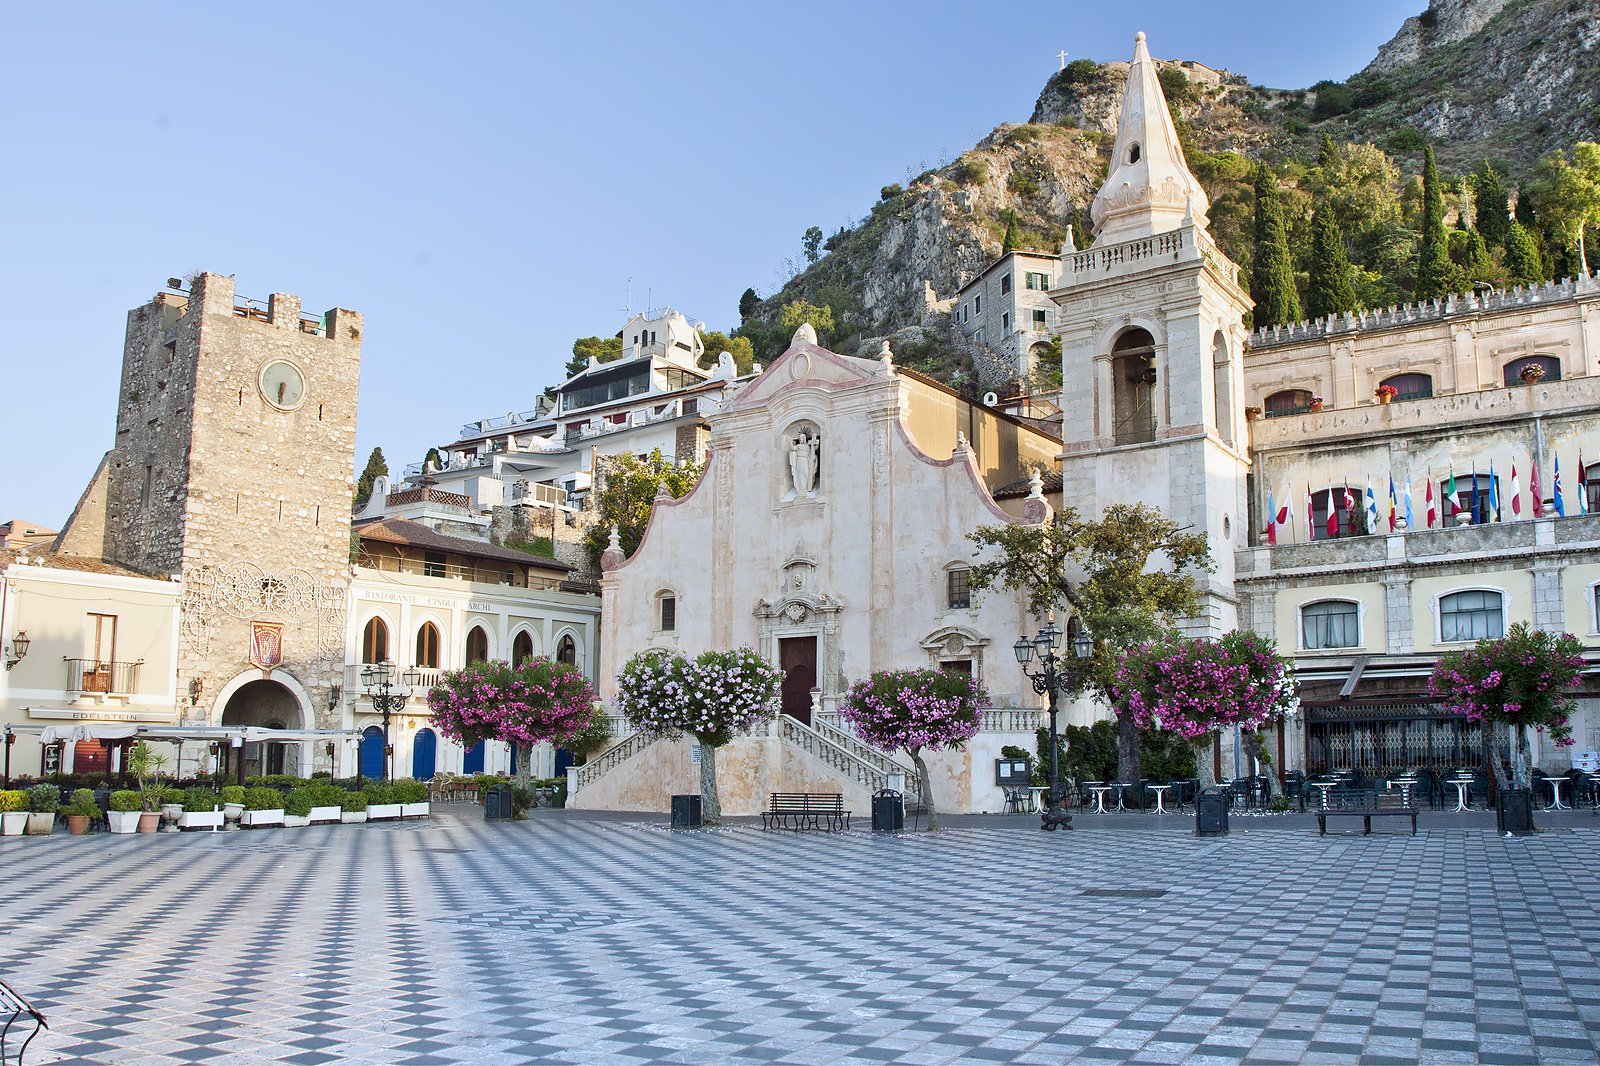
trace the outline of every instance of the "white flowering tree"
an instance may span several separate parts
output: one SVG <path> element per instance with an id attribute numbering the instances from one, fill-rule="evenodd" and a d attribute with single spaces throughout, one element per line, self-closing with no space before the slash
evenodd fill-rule
<path id="1" fill-rule="evenodd" d="M 918 773 L 920 793 L 929 814 L 929 830 L 938 829 L 938 818 L 923 750 L 959 748 L 980 730 L 983 711 L 989 702 L 986 692 L 973 677 L 958 672 L 923 669 L 879 671 L 853 685 L 839 706 L 841 714 L 863 740 L 889 751 L 904 748 L 911 755 Z"/>
<path id="2" fill-rule="evenodd" d="M 694 735 L 701 748 L 700 773 L 704 823 L 712 825 L 720 824 L 720 807 L 716 777 L 716 750 L 737 735 L 774 717 L 783 673 L 749 647 L 723 651 L 705 651 L 693 660 L 658 649 L 638 653 L 625 664 L 617 679 L 619 712 L 636 728 L 667 737 Z"/>

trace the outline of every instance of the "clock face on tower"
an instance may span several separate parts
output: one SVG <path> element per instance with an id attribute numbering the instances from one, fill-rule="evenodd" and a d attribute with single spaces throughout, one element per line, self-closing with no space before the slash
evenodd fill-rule
<path id="1" fill-rule="evenodd" d="M 295 365 L 283 360 L 276 360 L 267 364 L 262 370 L 260 376 L 260 390 L 267 402 L 277 409 L 288 411 L 299 407 L 305 396 L 305 384 L 303 375 Z"/>

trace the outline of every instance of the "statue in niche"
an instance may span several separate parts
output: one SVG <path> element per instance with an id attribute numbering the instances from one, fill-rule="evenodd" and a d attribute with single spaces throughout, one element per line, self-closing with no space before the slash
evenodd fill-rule
<path id="1" fill-rule="evenodd" d="M 789 441 L 789 464 L 794 494 L 800 496 L 812 496 L 816 495 L 820 442 L 810 431 L 803 431 Z"/>

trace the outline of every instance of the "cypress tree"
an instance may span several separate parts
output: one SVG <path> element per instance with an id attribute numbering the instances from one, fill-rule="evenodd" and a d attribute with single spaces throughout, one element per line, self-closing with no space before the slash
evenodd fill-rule
<path id="1" fill-rule="evenodd" d="M 1359 305 L 1353 284 L 1351 267 L 1346 254 L 1342 237 L 1328 210 L 1318 210 L 1314 216 L 1312 230 L 1312 257 L 1307 298 L 1309 315 L 1312 319 L 1357 310 Z"/>
<path id="2" fill-rule="evenodd" d="M 1255 245 L 1250 288 L 1255 305 L 1254 322 L 1257 327 L 1287 324 L 1301 319 L 1301 309 L 1295 284 L 1282 209 L 1275 177 L 1268 166 L 1258 163 L 1255 187 Z"/>
<path id="3" fill-rule="evenodd" d="M 1443 220 L 1444 214 L 1440 185 L 1431 144 L 1425 148 L 1423 179 L 1423 210 L 1421 244 L 1414 294 L 1418 300 L 1443 297 L 1451 290 L 1452 272 Z"/>
<path id="4" fill-rule="evenodd" d="M 1509 215 L 1510 209 L 1508 192 L 1499 173 L 1488 161 L 1484 161 L 1473 175 L 1471 181 L 1476 196 L 1476 212 L 1475 227 L 1488 245 L 1499 245 L 1505 242 L 1510 220 Z"/>
<path id="5" fill-rule="evenodd" d="M 1506 251 L 1507 284 L 1535 284 L 1543 280 L 1543 267 L 1538 249 L 1531 235 L 1519 221 L 1511 220 L 1508 226 L 1505 245 Z"/>
<path id="6" fill-rule="evenodd" d="M 355 508 L 359 508 L 365 505 L 371 496 L 375 480 L 380 476 L 387 476 L 388 468 L 381 447 L 375 447 L 370 454 L 366 465 L 358 480 L 354 501 Z"/>
<path id="7" fill-rule="evenodd" d="M 1318 159 L 1318 166 L 1325 172 L 1325 180 L 1330 177 L 1337 168 L 1339 163 L 1339 156 L 1337 148 L 1330 134 L 1324 131 L 1321 141 Z"/>

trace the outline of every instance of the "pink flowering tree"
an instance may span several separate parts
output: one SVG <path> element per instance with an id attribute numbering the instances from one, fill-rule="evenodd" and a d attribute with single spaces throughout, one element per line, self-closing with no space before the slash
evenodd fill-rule
<path id="1" fill-rule="evenodd" d="M 774 718 L 783 672 L 770 664 L 753 649 L 746 647 L 725 651 L 707 651 L 692 659 L 658 649 L 643 651 L 627 661 L 617 678 L 617 709 L 635 728 L 670 738 L 687 734 L 694 736 L 701 748 L 700 770 L 703 822 L 712 825 L 721 824 L 720 805 L 716 776 L 716 750 L 738 735 Z"/>
<path id="2" fill-rule="evenodd" d="M 1519 621 L 1503 638 L 1479 641 L 1472 649 L 1442 656 L 1430 679 L 1430 693 L 1449 711 L 1464 716 L 1468 721 L 1484 723 L 1494 731 L 1494 767 L 1501 782 L 1528 788 L 1528 731 L 1548 732 L 1558 747 L 1573 745 L 1569 717 L 1574 706 L 1572 693 L 1585 666 L 1581 643 L 1573 634 L 1538 631 Z"/>
<path id="3" fill-rule="evenodd" d="M 560 743 L 592 724 L 596 694 L 587 677 L 577 667 L 537 656 L 516 667 L 502 661 L 478 661 L 458 670 L 446 672 L 438 685 L 428 692 L 427 702 L 439 733 L 469 748 L 484 740 L 496 740 L 515 746 L 519 753 L 517 781 L 523 787 L 528 787 L 533 746 L 546 741 Z"/>
<path id="4" fill-rule="evenodd" d="M 1296 687 L 1290 662 L 1278 654 L 1271 640 L 1249 631 L 1236 631 L 1219 638 L 1186 638 L 1174 636 L 1135 647 L 1118 666 L 1109 694 L 1119 713 L 1131 714 L 1138 726 L 1172 732 L 1196 745 L 1201 788 L 1215 787 L 1210 749 L 1214 736 L 1235 724 L 1248 731 L 1258 730 L 1273 718 L 1293 713 L 1297 706 Z"/>
<path id="5" fill-rule="evenodd" d="M 921 752 L 960 747 L 980 730 L 984 709 L 990 704 L 987 694 L 973 677 L 957 672 L 923 669 L 879 671 L 854 684 L 839 705 L 840 714 L 864 741 L 889 751 L 904 748 L 911 755 L 917 770 L 921 797 L 929 812 L 929 830 L 938 829 L 938 818 L 928 769 Z"/>

